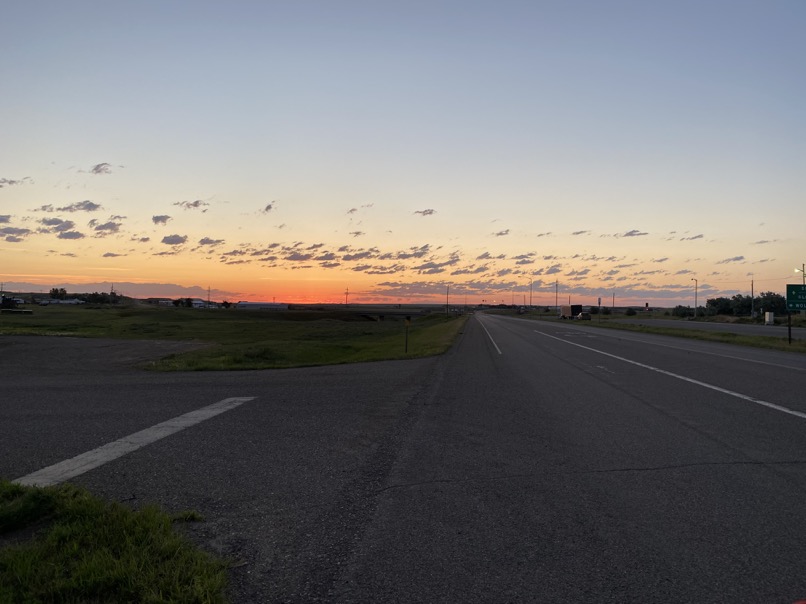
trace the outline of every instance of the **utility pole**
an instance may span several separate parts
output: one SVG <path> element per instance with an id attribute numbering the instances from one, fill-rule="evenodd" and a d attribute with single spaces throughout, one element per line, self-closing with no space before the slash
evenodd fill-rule
<path id="1" fill-rule="evenodd" d="M 555 312 L 559 312 L 558 297 L 558 280 L 555 279 Z"/>
<path id="2" fill-rule="evenodd" d="M 350 287 L 347 287 L 345 293 L 345 306 L 349 305 L 348 304 L 349 288 Z"/>
<path id="3" fill-rule="evenodd" d="M 448 284 L 446 291 L 446 318 L 450 317 L 449 316 L 449 286 Z"/>
<path id="4" fill-rule="evenodd" d="M 533 284 L 533 280 L 530 279 L 530 300 L 529 304 L 530 308 L 531 308 L 533 304 L 532 295 Z"/>

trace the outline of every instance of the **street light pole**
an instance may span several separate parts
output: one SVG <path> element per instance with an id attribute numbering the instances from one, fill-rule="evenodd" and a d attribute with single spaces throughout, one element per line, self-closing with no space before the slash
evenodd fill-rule
<path id="1" fill-rule="evenodd" d="M 698 300 L 697 295 L 698 297 L 698 279 L 694 278 L 690 279 L 694 281 L 695 281 L 695 302 L 694 317 L 696 321 L 697 314 Z"/>
<path id="2" fill-rule="evenodd" d="M 802 273 L 803 285 L 806 285 L 806 263 L 804 263 L 800 269 L 795 268 L 795 272 L 800 272 Z"/>

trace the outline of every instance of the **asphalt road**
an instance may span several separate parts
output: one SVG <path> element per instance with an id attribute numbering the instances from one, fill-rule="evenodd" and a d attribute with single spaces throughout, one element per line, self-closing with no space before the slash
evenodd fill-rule
<path id="1" fill-rule="evenodd" d="M 162 344 L 35 338 L 4 338 L 5 352 L 15 352 L 14 363 L 0 368 L 4 386 L 0 415 L 6 436 L 0 445 L 0 477 L 15 478 L 227 397 L 255 397 L 235 408 L 72 479 L 101 496 L 134 504 L 157 502 L 170 511 L 195 508 L 207 521 L 191 526 L 191 538 L 234 561 L 231 592 L 233 602 L 793 602 L 806 598 L 806 367 L 804 356 L 579 326 L 476 314 L 453 351 L 439 358 L 307 369 L 257 372 L 156 374 L 129 369 L 130 362 L 161 354 Z"/>

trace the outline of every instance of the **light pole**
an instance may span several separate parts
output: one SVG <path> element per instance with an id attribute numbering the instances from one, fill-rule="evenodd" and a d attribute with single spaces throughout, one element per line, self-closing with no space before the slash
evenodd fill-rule
<path id="1" fill-rule="evenodd" d="M 694 278 L 690 279 L 694 281 L 695 281 L 695 304 L 694 315 L 695 321 L 697 316 L 698 297 L 697 299 L 698 293 L 698 279 Z"/>
<path id="2" fill-rule="evenodd" d="M 794 272 L 801 272 L 802 274 L 803 284 L 806 285 L 806 263 L 804 263 L 800 269 L 796 268 Z"/>

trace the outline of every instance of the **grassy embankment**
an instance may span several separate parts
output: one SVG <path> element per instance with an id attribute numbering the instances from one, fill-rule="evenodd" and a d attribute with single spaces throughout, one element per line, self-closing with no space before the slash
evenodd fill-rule
<path id="1" fill-rule="evenodd" d="M 0 566 L 0 604 L 19 604 L 44 602 L 77 603 L 126 602 L 208 604 L 225 602 L 226 564 L 197 549 L 174 530 L 173 523 L 199 520 L 192 511 L 170 518 L 152 505 L 135 511 L 115 503 L 105 503 L 70 485 L 40 489 L 0 481 Z"/>
<path id="2" fill-rule="evenodd" d="M 406 323 L 403 316 L 388 316 L 382 321 L 351 312 L 321 311 L 291 311 L 287 312 L 220 309 L 216 310 L 138 306 L 118 307 L 49 306 L 35 308 L 32 315 L 0 315 L 0 335 L 47 335 L 193 341 L 205 344 L 200 349 L 172 356 L 149 364 L 148 368 L 158 370 L 228 370 L 281 368 L 422 357 L 439 354 L 448 349 L 464 324 L 464 317 L 447 319 L 440 313 L 419 316 L 414 312 L 408 330 L 408 347 L 406 351 Z"/>
<path id="3" fill-rule="evenodd" d="M 591 321 L 569 322 L 569 325 L 587 326 L 677 337 L 783 351 L 806 353 L 806 340 L 794 336 L 790 345 L 787 336 L 759 336 L 723 331 L 711 331 L 692 328 L 689 322 L 683 319 L 678 319 L 679 327 L 670 327 L 652 324 L 653 319 L 676 320 L 663 311 L 656 311 L 648 313 L 642 313 L 638 316 L 628 316 L 623 313 L 616 313 L 609 315 L 593 315 Z M 556 316 L 552 313 L 534 311 L 521 316 L 527 318 L 557 321 Z M 698 322 L 707 322 L 747 324 L 760 324 L 755 322 L 735 320 L 729 321 L 723 317 L 699 318 Z M 792 315 L 792 327 L 806 327 L 806 319 L 799 315 Z"/>

